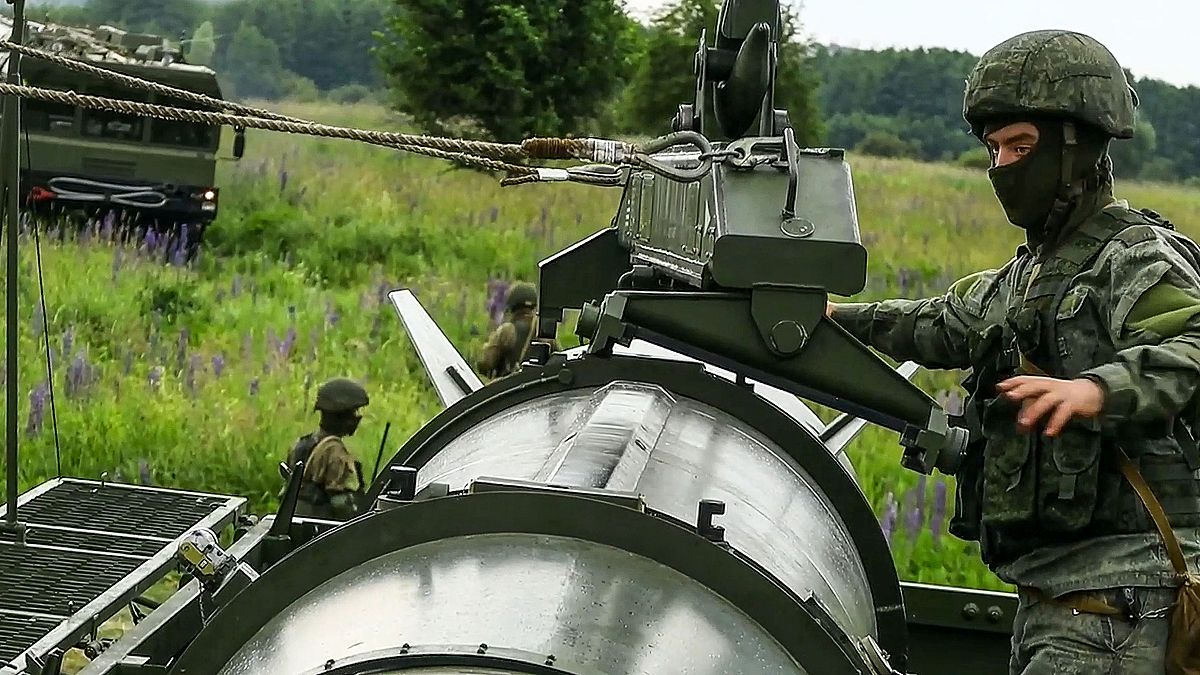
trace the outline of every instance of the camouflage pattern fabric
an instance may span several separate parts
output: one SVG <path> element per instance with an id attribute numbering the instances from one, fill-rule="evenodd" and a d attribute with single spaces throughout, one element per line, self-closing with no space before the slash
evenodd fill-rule
<path id="1" fill-rule="evenodd" d="M 305 465 L 296 514 L 325 519 L 344 520 L 353 516 L 357 511 L 357 499 L 364 489 L 361 473 L 361 465 L 338 436 L 319 433 L 301 438 L 289 456 L 289 466 L 303 458 Z"/>
<path id="2" fill-rule="evenodd" d="M 973 395 L 965 417 L 975 439 L 957 479 L 956 511 L 950 533 L 965 539 L 980 539 L 984 558 L 999 577 L 1023 590 L 1014 628 L 1010 673 L 1163 673 L 1168 639 L 1168 613 L 1176 600 L 1176 581 L 1162 543 L 1145 510 L 1109 456 L 1093 448 L 1116 442 L 1134 459 L 1168 514 L 1187 561 L 1200 560 L 1200 472 L 1188 467 L 1185 450 L 1196 450 L 1190 429 L 1200 429 L 1196 395 L 1200 371 L 1200 246 L 1117 201 L 1082 222 L 1074 239 L 1068 238 L 1060 255 L 1083 263 L 1076 269 L 1055 259 L 1041 260 L 1024 244 L 1003 267 L 977 272 L 954 283 L 943 297 L 837 305 L 831 317 L 860 339 L 898 360 L 914 360 L 929 368 L 972 369 L 964 385 Z M 1091 377 L 1107 391 L 1099 419 L 1075 421 L 1058 440 L 1018 433 L 1012 410 L 995 403 L 995 382 L 1026 371 L 1029 362 L 1046 367 L 1054 377 Z M 1063 602 L 1064 595 L 1081 592 L 1118 609 L 1125 598 L 1125 615 L 1109 616 L 1074 610 Z M 1013 521 L 1002 551 L 988 550 L 987 520 L 1003 529 L 1005 518 Z M 1088 236 L 1105 239 L 1094 258 L 1083 257 Z M 1066 489 L 1070 509 L 1041 508 L 1062 497 Z M 1025 589 L 1041 590 L 1049 599 L 1030 599 Z M 1058 481 L 1037 480 L 1048 474 Z"/>
<path id="3" fill-rule="evenodd" d="M 997 45 L 984 54 L 968 77 L 963 105 L 964 117 L 978 133 L 984 119 L 1016 115 L 1051 115 L 1067 117 L 1093 125 L 1118 138 L 1131 138 L 1134 133 L 1136 97 L 1120 65 L 1107 48 L 1089 36 L 1064 30 L 1042 30 L 1017 35 Z"/>
<path id="4" fill-rule="evenodd" d="M 535 336 L 536 315 L 533 309 L 523 308 L 512 312 L 509 319 L 494 330 L 484 347 L 476 365 L 479 373 L 490 378 L 502 377 L 510 374 L 518 368 L 531 340 Z"/>
<path id="5" fill-rule="evenodd" d="M 1088 675 L 1099 673 L 1126 675 L 1163 675 L 1168 627 L 1167 612 L 1174 600 L 1175 590 L 1139 588 L 1132 591 L 1132 604 L 1123 591 L 1107 590 L 1091 594 L 1113 607 L 1129 608 L 1131 616 L 1106 616 L 1080 612 L 1053 602 L 1033 600 L 1023 593 L 1013 624 L 1013 647 L 1009 670 L 1012 675 Z"/>
<path id="6" fill-rule="evenodd" d="M 1177 527 L 1200 526 L 1200 484 L 1182 461 L 1181 446 L 1191 441 L 1171 431 L 1176 417 L 1195 422 L 1195 393 L 1200 374 L 1200 250 L 1186 238 L 1152 224 L 1122 203 L 1111 204 L 1090 220 L 1129 221 L 1088 267 L 1072 277 L 1051 321 L 1027 327 L 1020 346 L 1011 341 L 1035 260 L 1025 246 L 1001 269 L 980 272 L 960 280 L 941 298 L 840 305 L 832 317 L 856 336 L 898 360 L 910 359 L 931 368 L 973 368 L 964 386 L 974 395 L 968 421 L 987 442 L 972 449 L 960 478 L 960 502 L 950 531 L 963 539 L 980 539 L 980 521 L 1008 539 L 1003 542 L 981 541 L 988 564 L 1001 565 L 1045 545 L 1104 535 L 1151 532 L 1154 526 L 1111 460 L 1100 455 L 1101 438 L 1119 443 L 1137 462 Z M 1014 408 L 996 397 L 994 383 L 1023 372 L 1017 347 L 1038 346 L 1047 323 L 1055 323 L 1059 332 L 1049 352 L 1062 354 L 1067 370 L 1056 377 L 1092 377 L 1107 390 L 1105 409 L 1098 420 L 1073 422 L 1060 439 L 1048 440 L 1016 433 Z"/>

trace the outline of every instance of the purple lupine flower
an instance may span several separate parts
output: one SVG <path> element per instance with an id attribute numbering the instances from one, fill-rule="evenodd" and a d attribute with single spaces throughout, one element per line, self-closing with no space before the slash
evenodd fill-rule
<path id="1" fill-rule="evenodd" d="M 185 385 L 189 393 L 194 395 L 196 390 L 196 379 L 197 371 L 200 367 L 200 355 L 193 355 L 189 360 L 188 367 L 185 376 Z"/>
<path id="2" fill-rule="evenodd" d="M 964 401 L 961 392 L 957 389 L 952 389 L 948 394 L 946 408 L 946 412 L 951 415 L 958 416 L 963 414 L 964 406 Z"/>
<path id="3" fill-rule="evenodd" d="M 488 286 L 488 299 L 485 307 L 493 326 L 498 325 L 503 321 L 503 317 L 506 307 L 506 297 L 511 283 L 498 279 L 489 279 Z"/>
<path id="4" fill-rule="evenodd" d="M 220 377 L 223 371 L 225 364 L 225 360 L 223 354 L 219 354 L 212 357 L 212 365 L 214 377 Z"/>
<path id="5" fill-rule="evenodd" d="M 127 376 L 129 375 L 132 369 L 133 361 L 133 350 L 130 348 L 126 348 L 123 352 L 123 374 Z"/>
<path id="6" fill-rule="evenodd" d="M 267 333 L 267 345 L 269 352 L 278 354 L 280 352 L 281 342 L 273 328 L 268 328 Z"/>
<path id="7" fill-rule="evenodd" d="M 161 384 L 164 368 L 161 366 L 153 366 L 148 373 L 148 381 L 152 390 L 158 390 Z"/>
<path id="8" fill-rule="evenodd" d="M 185 246 L 186 237 L 184 237 L 179 239 L 177 243 L 171 252 L 170 257 L 170 264 L 177 267 L 183 267 L 187 261 L 186 258 L 186 244 Z"/>
<path id="9" fill-rule="evenodd" d="M 910 540 L 915 540 L 919 533 L 924 523 L 926 476 L 922 474 L 918 480 L 918 486 L 906 496 L 905 526 L 906 532 Z"/>
<path id="10" fill-rule="evenodd" d="M 240 275 L 235 274 L 232 280 L 231 290 L 230 293 L 231 297 L 236 297 L 240 294 L 242 281 Z"/>
<path id="11" fill-rule="evenodd" d="M 259 392 L 259 380 L 256 376 L 250 383 L 249 392 L 251 396 L 256 396 Z"/>
<path id="12" fill-rule="evenodd" d="M 43 315 L 44 303 L 39 299 L 37 306 L 34 309 L 32 332 L 34 337 L 41 337 L 43 331 L 45 327 Z"/>
<path id="13" fill-rule="evenodd" d="M 288 172 L 286 169 L 285 163 L 281 163 L 281 165 L 278 176 L 279 178 L 280 193 L 282 194 L 286 189 L 287 184 L 288 180 Z"/>
<path id="14" fill-rule="evenodd" d="M 63 335 L 62 349 L 61 350 L 64 355 L 69 354 L 72 350 L 74 342 L 74 330 L 73 326 L 68 326 Z"/>
<path id="15" fill-rule="evenodd" d="M 114 282 L 117 280 L 120 268 L 121 270 L 123 255 L 123 248 L 118 246 L 114 248 L 111 278 Z"/>
<path id="16" fill-rule="evenodd" d="M 327 299 L 326 304 L 326 312 L 325 317 L 326 325 L 329 327 L 336 325 L 340 317 L 335 307 L 331 301 Z"/>
<path id="17" fill-rule="evenodd" d="M 297 337 L 297 332 L 294 325 L 289 327 L 284 339 L 279 346 L 279 354 L 283 360 L 287 360 L 290 356 Z"/>
<path id="18" fill-rule="evenodd" d="M 25 432 L 30 436 L 34 436 L 41 432 L 44 418 L 45 404 L 47 399 L 48 391 L 47 383 L 43 382 L 30 392 L 30 410 Z"/>
<path id="19" fill-rule="evenodd" d="M 90 368 L 85 353 L 82 351 L 77 352 L 68 369 L 67 375 L 66 388 L 66 392 L 68 396 L 73 396 L 78 394 L 86 388 L 89 382 Z"/>
<path id="20" fill-rule="evenodd" d="M 138 461 L 139 480 L 141 485 L 148 486 L 153 485 L 152 473 L 148 461 L 143 459 Z"/>
<path id="21" fill-rule="evenodd" d="M 151 254 L 154 252 L 158 245 L 159 238 L 157 234 L 153 229 L 147 228 L 145 236 L 143 240 L 143 249 L 147 254 Z"/>
<path id="22" fill-rule="evenodd" d="M 116 222 L 116 214 L 114 210 L 109 210 L 103 218 L 102 236 L 107 241 L 111 242 Z"/>
<path id="23" fill-rule="evenodd" d="M 900 289 L 900 293 L 903 297 L 907 295 L 909 290 L 911 279 L 909 270 L 906 268 L 901 268 L 898 273 L 897 278 Z"/>
<path id="24" fill-rule="evenodd" d="M 881 528 L 885 538 L 890 544 L 898 516 L 898 505 L 893 493 L 890 490 L 885 497 L 885 511 L 881 520 Z"/>
<path id="25" fill-rule="evenodd" d="M 493 224 L 497 222 L 499 212 L 499 208 L 495 206 L 492 206 L 489 213 L 489 221 Z"/>
<path id="26" fill-rule="evenodd" d="M 933 504 L 929 527 L 935 544 L 939 541 L 941 535 L 947 507 L 947 484 L 943 479 L 939 478 L 935 484 Z"/>

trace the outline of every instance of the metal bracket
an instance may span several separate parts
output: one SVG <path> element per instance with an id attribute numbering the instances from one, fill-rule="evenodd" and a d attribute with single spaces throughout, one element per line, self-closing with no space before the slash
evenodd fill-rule
<path id="1" fill-rule="evenodd" d="M 713 516 L 725 514 L 726 508 L 724 501 L 705 499 L 698 502 L 698 510 L 696 530 L 699 535 L 712 542 L 724 542 L 724 527 L 713 524 Z"/>
<path id="2" fill-rule="evenodd" d="M 613 291 L 600 306 L 585 305 L 576 327 L 578 336 L 591 339 L 588 354 L 610 354 L 614 343 L 628 347 L 634 338 L 641 339 L 902 433 L 902 444 L 912 452 L 927 453 L 932 459 L 922 459 L 949 472 L 965 446 L 966 430 L 950 427 L 945 413 L 932 398 L 842 328 L 824 317 L 825 291 L 801 287 L 757 285 L 749 292 L 673 291 Z"/>
<path id="3" fill-rule="evenodd" d="M 403 501 L 412 501 L 415 496 L 418 470 L 414 467 L 399 465 L 389 467 L 390 478 L 386 493 L 388 497 Z"/>
<path id="4" fill-rule="evenodd" d="M 775 355 L 781 357 L 792 357 L 799 353 L 807 343 L 810 336 L 823 315 L 828 296 L 823 290 L 769 285 L 757 285 L 751 290 L 750 301 L 751 314 L 764 345 Z"/>

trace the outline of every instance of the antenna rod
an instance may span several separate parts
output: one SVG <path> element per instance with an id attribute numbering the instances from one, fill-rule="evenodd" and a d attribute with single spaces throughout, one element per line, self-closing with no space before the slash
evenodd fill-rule
<path id="1" fill-rule="evenodd" d="M 18 358 L 17 308 L 19 176 L 20 157 L 19 136 L 19 98 L 13 94 L 4 98 L 3 113 L 3 137 L 0 141 L 0 158 L 3 162 L 5 197 L 5 229 L 7 250 L 6 301 L 6 341 L 7 426 L 6 439 L 7 489 L 6 519 L 0 530 L 20 533 L 23 529 L 17 520 L 18 480 Z M 6 0 L 14 5 L 12 29 L 10 41 L 18 45 L 24 43 L 24 0 Z M 8 55 L 7 83 L 20 86 L 19 68 L 20 54 L 10 51 Z"/>

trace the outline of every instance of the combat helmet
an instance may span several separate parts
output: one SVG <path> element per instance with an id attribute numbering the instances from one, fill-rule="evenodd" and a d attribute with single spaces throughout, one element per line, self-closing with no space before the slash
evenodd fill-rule
<path id="1" fill-rule="evenodd" d="M 365 389 L 358 383 L 347 378 L 334 378 L 322 384 L 318 389 L 314 409 L 325 412 L 334 413 L 350 412 L 369 404 L 369 398 Z"/>
<path id="2" fill-rule="evenodd" d="M 1002 42 L 986 52 L 972 70 L 966 82 L 962 114 L 977 137 L 981 137 L 983 126 L 988 119 L 1018 115 L 1031 115 L 1069 118 L 1092 126 L 1112 137 L 1126 139 L 1133 138 L 1137 95 L 1129 84 L 1119 63 L 1106 47 L 1089 36 L 1067 30 L 1040 30 L 1020 34 Z"/>
<path id="3" fill-rule="evenodd" d="M 506 301 L 506 307 L 509 311 L 513 311 L 519 308 L 526 307 L 531 308 L 536 307 L 538 298 L 537 291 L 533 285 L 527 282 L 521 282 L 512 286 L 508 293 Z"/>

